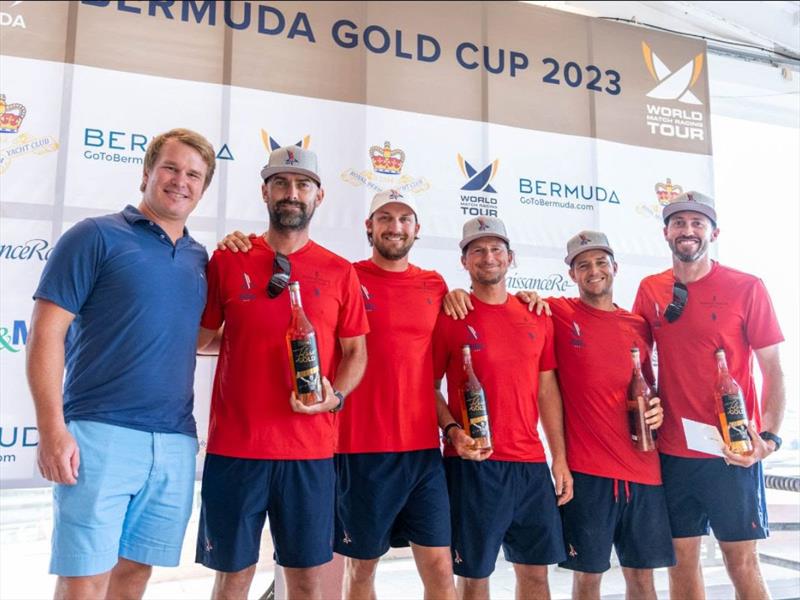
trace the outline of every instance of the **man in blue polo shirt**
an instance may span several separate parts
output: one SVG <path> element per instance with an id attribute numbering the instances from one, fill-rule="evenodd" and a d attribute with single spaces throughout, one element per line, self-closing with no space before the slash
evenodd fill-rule
<path id="1" fill-rule="evenodd" d="M 153 139 L 145 154 L 139 207 L 128 206 L 120 213 L 85 219 L 64 233 L 54 248 L 37 287 L 27 354 L 27 375 L 36 410 L 39 434 L 38 465 L 43 476 L 54 483 L 54 526 L 50 572 L 58 575 L 55 598 L 142 598 L 153 565 L 176 566 L 191 508 L 197 446 L 195 424 L 192 413 L 195 353 L 200 317 L 206 300 L 206 249 L 190 237 L 184 224 L 212 180 L 216 159 L 211 143 L 195 132 L 177 128 Z"/>

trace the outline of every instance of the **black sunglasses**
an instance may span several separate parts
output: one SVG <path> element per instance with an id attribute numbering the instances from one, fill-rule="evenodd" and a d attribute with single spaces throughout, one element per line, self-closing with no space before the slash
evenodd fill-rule
<path id="1" fill-rule="evenodd" d="M 681 315 L 688 299 L 688 290 L 686 286 L 679 282 L 675 282 L 673 286 L 673 298 L 671 303 L 666 308 L 664 315 L 668 322 L 671 323 L 677 320 Z"/>
<path id="2" fill-rule="evenodd" d="M 267 292 L 269 298 L 274 298 L 280 295 L 287 286 L 289 282 L 291 271 L 291 265 L 287 256 L 276 252 L 273 264 L 273 273 L 268 283 Z"/>

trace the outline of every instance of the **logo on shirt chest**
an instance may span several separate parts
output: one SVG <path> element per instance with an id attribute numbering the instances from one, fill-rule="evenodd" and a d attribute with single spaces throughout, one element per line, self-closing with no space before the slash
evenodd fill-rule
<path id="1" fill-rule="evenodd" d="M 571 328 L 571 336 L 570 343 L 573 347 L 578 348 L 584 347 L 584 341 L 582 337 L 582 332 L 580 327 L 577 322 L 573 321 Z"/>
<path id="2" fill-rule="evenodd" d="M 245 271 L 242 274 L 242 284 L 240 288 L 239 300 L 243 302 L 249 302 L 256 299 L 255 287 L 249 275 Z"/>
<path id="3" fill-rule="evenodd" d="M 479 340 L 479 335 L 477 331 L 473 326 L 469 325 L 465 325 L 467 331 L 466 342 L 465 342 L 470 348 L 473 352 L 482 350 L 484 346 Z"/>
<path id="4" fill-rule="evenodd" d="M 534 330 L 534 325 L 532 319 L 526 317 L 524 320 L 514 323 L 515 327 L 523 331 L 528 339 L 534 343 L 537 338 L 537 334 Z"/>
<path id="5" fill-rule="evenodd" d="M 724 301 L 718 301 L 717 296 L 713 295 L 711 301 L 699 301 L 699 305 L 710 311 L 710 318 L 712 321 L 716 321 L 718 317 L 718 311 L 723 310 L 728 306 L 728 303 Z"/>
<path id="6" fill-rule="evenodd" d="M 376 306 L 370 293 L 368 289 L 365 285 L 361 284 L 360 286 L 365 306 L 365 310 L 368 312 L 372 312 L 376 310 Z"/>

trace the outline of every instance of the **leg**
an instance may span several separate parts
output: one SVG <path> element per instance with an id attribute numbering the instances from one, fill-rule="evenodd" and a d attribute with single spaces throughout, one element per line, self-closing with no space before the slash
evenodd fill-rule
<path id="1" fill-rule="evenodd" d="M 71 577 L 59 576 L 56 585 L 54 593 L 54 600 L 101 600 L 105 598 L 110 576 L 110 571 L 105 573 L 92 576 Z"/>
<path id="2" fill-rule="evenodd" d="M 655 589 L 652 569 L 647 569 L 629 568 L 623 567 L 622 570 L 626 583 L 626 600 L 657 600 L 656 590 Z"/>
<path id="3" fill-rule="evenodd" d="M 411 545 L 417 568 L 424 585 L 424 600 L 455 600 L 456 594 L 453 577 L 451 553 L 449 547 L 434 547 L 422 546 L 412 543 Z"/>
<path id="4" fill-rule="evenodd" d="M 588 573 L 576 571 L 573 574 L 572 600 L 600 600 L 600 592 L 603 573 Z"/>
<path id="5" fill-rule="evenodd" d="M 287 592 L 286 600 L 323 600 L 321 580 L 322 571 L 325 565 L 307 568 L 295 568 L 283 567 L 286 584 Z"/>
<path id="6" fill-rule="evenodd" d="M 119 561 L 112 570 L 107 594 L 107 598 L 114 600 L 138 600 L 142 598 L 147 584 L 152 572 L 152 566 L 128 560 L 124 558 L 120 557 Z"/>
<path id="7" fill-rule="evenodd" d="M 255 571 L 256 565 L 251 566 L 236 572 L 225 572 L 217 571 L 211 597 L 212 600 L 246 600 Z"/>
<path id="8" fill-rule="evenodd" d="M 761 573 L 757 551 L 757 540 L 748 540 L 736 542 L 719 542 L 727 571 L 736 591 L 736 600 L 768 600 L 770 597 L 768 589 Z"/>
<path id="9" fill-rule="evenodd" d="M 550 600 L 550 592 L 548 582 L 548 569 L 546 565 L 527 565 L 514 563 L 514 567 L 517 581 L 515 596 L 516 600 L 527 600 L 531 599 L 542 600 Z"/>
<path id="10" fill-rule="evenodd" d="M 457 579 L 457 593 L 459 600 L 489 600 L 490 596 L 489 577 L 478 579 L 458 576 Z"/>
<path id="11" fill-rule="evenodd" d="M 345 578 L 343 598 L 346 600 L 376 600 L 376 595 L 374 586 L 375 574 L 379 560 L 378 558 L 374 559 L 363 560 L 347 557 L 345 560 Z"/>
<path id="12" fill-rule="evenodd" d="M 676 556 L 676 566 L 669 568 L 669 578 L 670 598 L 677 600 L 704 600 L 705 596 L 703 577 L 700 561 L 700 550 L 701 536 L 685 538 L 672 538 Z"/>

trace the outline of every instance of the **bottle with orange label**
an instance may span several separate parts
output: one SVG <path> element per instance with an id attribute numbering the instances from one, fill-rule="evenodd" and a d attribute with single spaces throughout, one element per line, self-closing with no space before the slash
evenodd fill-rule
<path id="1" fill-rule="evenodd" d="M 748 419 L 745 405 L 740 387 L 729 372 L 724 349 L 720 348 L 715 353 L 717 364 L 717 378 L 715 386 L 715 400 L 724 443 L 733 453 L 747 455 L 753 453 L 753 447 L 748 432 Z"/>
<path id="2" fill-rule="evenodd" d="M 315 331 L 311 323 L 304 313 L 301 300 L 299 282 L 295 281 L 289 283 L 289 294 L 292 313 L 289 327 L 286 334 L 286 340 L 292 374 L 292 379 L 295 393 L 300 401 L 307 406 L 323 402 L 323 395 L 320 371 L 320 366 Z"/>
<path id="3" fill-rule="evenodd" d="M 490 449 L 492 444 L 488 412 L 484 391 L 472 367 L 471 353 L 469 345 L 463 345 L 462 350 L 463 378 L 462 391 L 465 404 L 464 417 L 464 428 L 475 442 L 474 447 L 478 449 Z"/>
<path id="4" fill-rule="evenodd" d="M 633 370 L 631 379 L 629 383 L 627 397 L 627 409 L 629 428 L 632 443 L 637 450 L 647 452 L 655 450 L 655 442 L 652 430 L 646 421 L 645 413 L 648 411 L 650 399 L 654 396 L 652 390 L 642 373 L 639 348 L 633 347 L 631 351 Z"/>

